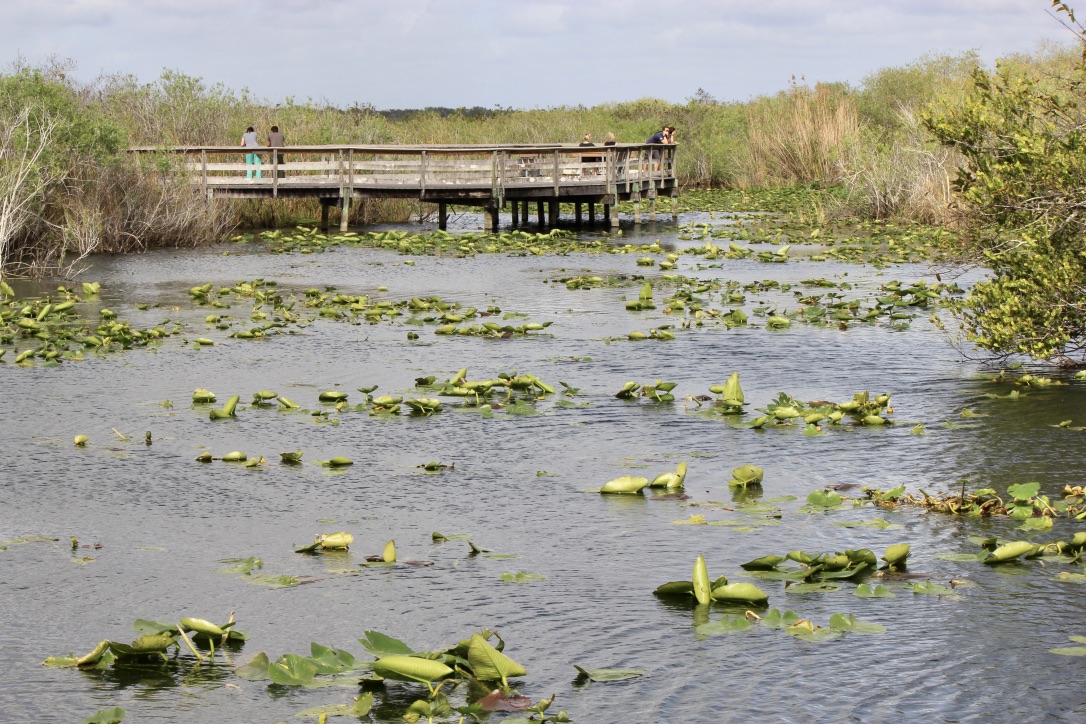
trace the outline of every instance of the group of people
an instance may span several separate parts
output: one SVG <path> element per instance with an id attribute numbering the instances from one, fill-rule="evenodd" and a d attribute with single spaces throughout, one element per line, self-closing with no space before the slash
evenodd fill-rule
<path id="1" fill-rule="evenodd" d="M 254 151 L 248 151 L 245 157 L 247 166 L 256 167 L 247 170 L 246 177 L 250 179 L 255 178 L 262 179 L 262 172 L 259 167 L 263 164 L 260 155 Z M 280 131 L 277 125 L 273 125 L 268 133 L 265 146 L 273 148 L 280 148 L 285 146 L 285 136 Z M 249 126 L 242 135 L 240 145 L 247 149 L 261 147 L 257 134 L 253 126 Z M 283 161 L 283 155 L 279 152 L 275 152 L 276 156 L 275 161 L 280 165 Z M 279 171 L 280 178 L 284 175 L 283 171 Z"/>
<path id="2" fill-rule="evenodd" d="M 677 143 L 674 138 L 675 127 L 666 125 L 647 139 L 646 144 L 655 145 L 669 145 Z M 590 133 L 585 133 L 578 147 L 594 147 Z M 603 146 L 616 146 L 615 133 L 608 132 Z M 602 161 L 602 157 L 582 156 L 582 162 L 587 163 L 597 163 Z M 658 170 L 660 155 L 658 151 L 653 151 L 651 157 Z M 586 175 L 594 175 L 595 171 L 586 171 Z"/>
<path id="3" fill-rule="evenodd" d="M 645 143 L 655 145 L 676 144 L 674 137 L 675 127 L 667 125 L 648 138 Z M 591 140 L 591 133 L 585 133 L 578 147 L 592 147 L 596 145 Z M 603 146 L 612 146 L 616 145 L 615 134 L 610 132 L 606 136 Z"/>

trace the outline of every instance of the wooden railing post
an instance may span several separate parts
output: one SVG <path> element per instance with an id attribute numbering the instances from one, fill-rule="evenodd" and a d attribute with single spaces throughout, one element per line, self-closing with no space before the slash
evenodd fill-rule
<path id="1" fill-rule="evenodd" d="M 420 197 L 425 195 L 426 189 L 426 171 L 427 151 L 422 149 L 420 157 Z"/>
<path id="2" fill-rule="evenodd" d="M 560 170 L 559 152 L 558 149 L 554 149 L 554 163 L 553 167 L 554 179 L 554 193 L 557 198 L 559 192 Z"/>

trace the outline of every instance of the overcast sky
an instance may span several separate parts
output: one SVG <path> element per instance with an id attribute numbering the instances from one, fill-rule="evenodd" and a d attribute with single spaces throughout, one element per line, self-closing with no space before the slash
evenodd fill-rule
<path id="1" fill-rule="evenodd" d="M 278 103 L 287 98 L 337 105 L 371 104 L 380 109 L 434 106 L 535 107 L 590 105 L 652 97 L 681 102 L 701 88 L 720 100 L 742 100 L 784 89 L 793 75 L 812 81 L 845 81 L 856 84 L 878 68 L 907 64 L 927 52 L 958 53 L 975 48 L 987 63 L 1006 53 L 1032 50 L 1044 39 L 1068 42 L 1074 38 L 1047 14 L 1048 0 L 407 0 L 0 0 L 0 60 L 6 65 L 20 56 L 34 65 L 54 56 L 75 60 L 80 79 L 89 80 L 102 73 L 130 73 L 149 83 L 168 68 Z"/>

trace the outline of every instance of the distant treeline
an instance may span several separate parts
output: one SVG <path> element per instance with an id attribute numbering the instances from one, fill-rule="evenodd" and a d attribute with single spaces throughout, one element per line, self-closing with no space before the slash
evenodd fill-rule
<path id="1" fill-rule="evenodd" d="M 621 103 L 530 110 L 438 107 L 379 111 L 367 105 L 342 108 L 288 99 L 276 102 L 170 70 L 148 84 L 127 75 L 105 76 L 91 83 L 78 82 L 68 65 L 15 66 L 0 75 L 0 272 L 35 273 L 69 266 L 90 252 L 137 250 L 150 246 L 199 244 L 220 239 L 233 226 L 293 223 L 316 214 L 316 202 L 240 202 L 208 206 L 189 191 L 169 156 L 133 158 L 123 150 L 132 145 L 234 145 L 249 124 L 264 135 L 273 123 L 285 132 L 288 144 L 575 143 L 587 132 L 599 140 L 612 131 L 620 142 L 642 142 L 665 123 L 677 127 L 679 178 L 685 187 L 776 187 L 802 185 L 835 188 L 834 198 L 845 198 L 843 213 L 880 218 L 899 217 L 932 223 L 946 223 L 956 158 L 926 131 L 920 117 L 930 105 L 954 106 L 966 98 L 978 60 L 974 54 L 925 56 L 908 65 L 878 71 L 856 86 L 795 81 L 778 93 L 741 102 L 722 102 L 701 91 L 681 104 L 650 98 Z M 1054 46 L 1001 61 L 1010 71 L 1033 76 L 1056 76 L 1075 63 L 1078 49 Z M 403 219 L 419 205 L 392 201 L 358 206 L 355 212 Z"/>

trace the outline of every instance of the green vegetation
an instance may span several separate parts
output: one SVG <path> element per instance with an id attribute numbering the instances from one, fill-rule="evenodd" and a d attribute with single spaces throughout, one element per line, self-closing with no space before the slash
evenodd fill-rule
<path id="1" fill-rule="evenodd" d="M 990 268 L 992 277 L 977 284 L 957 307 L 966 339 L 984 350 L 1003 355 L 1023 354 L 1036 359 L 1080 364 L 1086 357 L 1086 317 L 1081 310 L 1081 293 L 1086 274 L 1083 240 L 1086 228 L 1080 213 L 1086 170 L 1083 91 L 1086 87 L 1086 58 L 1064 69 L 1060 75 L 1042 76 L 1033 68 L 1000 63 L 994 73 L 976 68 L 970 92 L 961 103 L 943 107 L 925 115 L 925 124 L 942 143 L 960 153 L 964 162 L 955 184 L 971 233 L 963 241 L 967 257 Z M 1057 5 L 1086 44 L 1086 28 L 1076 22 L 1072 11 L 1062 3 Z"/>

